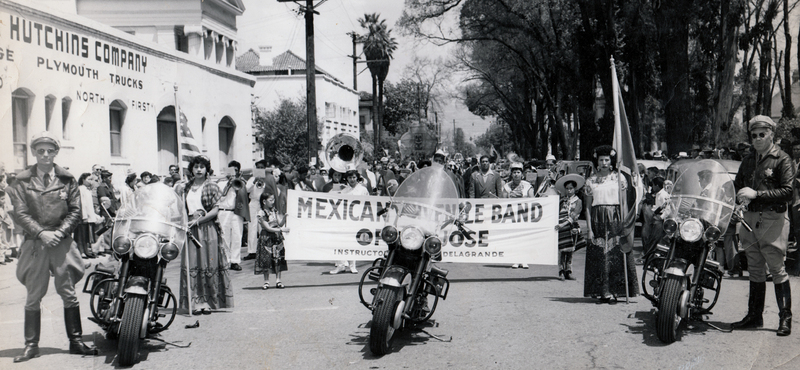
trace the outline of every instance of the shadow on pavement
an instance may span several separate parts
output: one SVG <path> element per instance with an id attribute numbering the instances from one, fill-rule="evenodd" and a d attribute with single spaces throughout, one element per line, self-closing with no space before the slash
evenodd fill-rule
<path id="1" fill-rule="evenodd" d="M 642 335 L 642 341 L 645 345 L 657 347 L 668 346 L 669 344 L 662 343 L 658 338 L 655 325 L 656 317 L 656 309 L 648 311 L 638 311 L 630 316 L 640 321 L 632 325 L 620 324 L 627 327 L 629 333 Z M 719 330 L 710 325 L 726 330 L 729 326 L 728 323 L 713 321 L 688 321 L 684 320 L 679 327 L 676 341 L 680 341 L 684 336 L 693 335 L 705 335 L 706 332 Z"/>
<path id="2" fill-rule="evenodd" d="M 442 340 L 439 337 L 427 332 L 427 328 L 438 328 L 438 324 L 433 319 L 429 321 L 404 328 L 395 332 L 392 342 L 392 352 L 387 355 L 397 354 L 406 346 L 423 345 L 432 340 Z M 364 333 L 363 335 L 353 334 L 350 341 L 345 344 L 351 345 L 363 345 L 362 352 L 364 359 L 380 359 L 382 356 L 373 355 L 369 348 L 369 333 Z M 362 329 L 370 329 L 372 321 L 358 326 Z M 444 341 L 450 341 L 451 339 Z"/>

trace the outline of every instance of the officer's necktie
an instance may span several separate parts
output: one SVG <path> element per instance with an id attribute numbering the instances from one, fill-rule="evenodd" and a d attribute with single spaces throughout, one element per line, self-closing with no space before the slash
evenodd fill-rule
<path id="1" fill-rule="evenodd" d="M 44 174 L 43 181 L 45 188 L 47 188 L 49 186 L 50 182 L 50 175 L 48 174 Z"/>

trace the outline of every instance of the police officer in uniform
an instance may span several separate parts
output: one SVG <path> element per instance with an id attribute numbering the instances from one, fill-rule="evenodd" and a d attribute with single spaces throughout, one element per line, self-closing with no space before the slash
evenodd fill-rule
<path id="1" fill-rule="evenodd" d="M 22 362 L 38 356 L 41 321 L 41 300 L 45 296 L 51 273 L 54 277 L 54 287 L 63 300 L 65 325 L 70 344 L 69 349 L 70 354 L 97 355 L 96 348 L 86 346 L 82 340 L 81 313 L 74 285 L 84 276 L 84 267 L 80 253 L 71 236 L 73 231 L 82 218 L 80 196 L 77 180 L 68 172 L 53 162 L 60 148 L 60 141 L 48 131 L 32 136 L 30 148 L 38 163 L 18 175 L 16 183 L 10 187 L 9 194 L 15 210 L 14 215 L 16 224 L 23 229 L 25 238 L 20 248 L 20 254 L 16 272 L 17 279 L 27 288 L 24 321 L 25 348 L 22 354 L 14 358 L 14 362 Z"/>
<path id="2" fill-rule="evenodd" d="M 741 320 L 732 324 L 731 329 L 759 328 L 763 326 L 763 313 L 765 297 L 767 267 L 772 275 L 780 318 L 777 336 L 788 336 L 791 332 L 791 294 L 788 275 L 784 265 L 790 227 L 787 211 L 787 203 L 791 200 L 793 189 L 793 181 L 795 172 L 791 158 L 773 143 L 776 124 L 769 116 L 757 115 L 749 121 L 748 128 L 754 150 L 744 158 L 734 181 L 739 203 L 747 205 L 743 218 L 752 228 L 752 232 L 743 228 L 740 235 L 742 245 L 747 256 L 750 286 L 747 315 Z"/>

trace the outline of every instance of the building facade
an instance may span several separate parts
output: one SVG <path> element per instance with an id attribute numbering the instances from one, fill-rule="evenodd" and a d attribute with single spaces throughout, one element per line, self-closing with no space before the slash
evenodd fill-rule
<path id="1" fill-rule="evenodd" d="M 257 80 L 254 90 L 254 102 L 258 107 L 270 110 L 278 107 L 282 99 L 299 99 L 306 95 L 306 61 L 290 51 L 273 56 L 271 46 L 260 47 L 259 53 L 251 49 L 239 56 L 236 63 L 237 69 L 254 76 Z M 317 66 L 315 73 L 317 116 L 323 125 L 320 133 L 321 141 L 320 154 L 331 137 L 341 133 L 346 133 L 360 139 L 359 122 L 359 97 L 356 91 L 346 86 L 339 80 Z M 263 159 L 263 149 L 256 142 L 254 156 Z"/>
<path id="2" fill-rule="evenodd" d="M 61 137 L 62 147 L 56 163 L 70 168 L 74 176 L 90 170 L 93 164 L 101 164 L 121 178 L 128 171 L 167 174 L 169 165 L 178 163 L 179 144 L 187 142 L 179 132 L 179 122 L 185 122 L 184 132 L 191 131 L 200 153 L 208 155 L 215 170 L 226 167 L 229 160 L 250 158 L 252 151 L 250 100 L 255 78 L 235 70 L 233 54 L 235 30 L 208 19 L 208 12 L 198 11 L 199 17 L 191 26 L 197 29 L 195 36 L 187 36 L 185 25 L 176 26 L 176 20 L 156 19 L 148 21 L 158 24 L 147 28 L 147 15 L 129 16 L 138 20 L 116 28 L 78 14 L 81 8 L 101 19 L 103 14 L 113 23 L 110 14 L 125 14 L 119 7 L 131 6 L 131 1 L 82 1 L 20 2 L 0 0 L 0 100 L 4 108 L 0 120 L 0 157 L 10 171 L 19 171 L 36 162 L 27 145 L 31 135 L 47 129 Z M 210 6 L 230 5 L 227 11 L 233 19 L 245 9 L 234 9 L 237 2 L 219 1 L 182 1 L 174 3 Z M 206 22 L 227 32 L 218 32 L 203 28 Z M 142 7 L 162 2 L 137 2 Z"/>

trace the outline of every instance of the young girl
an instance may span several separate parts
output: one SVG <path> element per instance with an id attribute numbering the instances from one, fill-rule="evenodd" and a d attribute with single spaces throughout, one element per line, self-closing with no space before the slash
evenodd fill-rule
<path id="1" fill-rule="evenodd" d="M 258 213 L 257 218 L 261 229 L 255 263 L 255 274 L 263 274 L 265 282 L 261 288 L 265 290 L 269 288 L 269 274 L 270 270 L 274 271 L 276 278 L 276 287 L 283 290 L 284 286 L 281 280 L 281 272 L 288 270 L 285 258 L 285 252 L 282 232 L 289 232 L 289 228 L 285 227 L 285 215 L 281 215 L 277 210 L 275 204 L 275 196 L 270 188 L 265 188 L 260 197 L 260 201 L 261 209 Z"/>
<path id="2" fill-rule="evenodd" d="M 572 275 L 571 267 L 572 263 L 572 255 L 576 248 L 580 237 L 580 228 L 577 221 L 583 207 L 581 199 L 575 193 L 584 185 L 584 179 L 580 175 L 574 174 L 570 174 L 561 177 L 556 183 L 556 187 L 562 195 L 560 202 L 559 213 L 559 224 L 555 225 L 558 232 L 559 264 L 559 280 L 576 280 Z"/>

